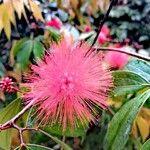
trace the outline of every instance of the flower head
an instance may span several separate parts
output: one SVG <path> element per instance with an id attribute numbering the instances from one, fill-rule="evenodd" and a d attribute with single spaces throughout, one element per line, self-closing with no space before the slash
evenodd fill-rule
<path id="1" fill-rule="evenodd" d="M 52 45 L 51 50 L 44 58 L 44 61 L 38 62 L 37 65 L 32 65 L 33 74 L 28 77 L 29 83 L 24 84 L 32 90 L 24 95 L 27 102 L 34 100 L 35 105 L 38 105 L 37 111 L 39 120 L 41 120 L 41 123 L 47 124 L 48 123 L 51 125 L 57 122 L 61 124 L 64 131 L 68 126 L 72 128 L 77 127 L 79 122 L 81 122 L 83 126 L 91 121 L 95 122 L 95 117 L 97 113 L 97 107 L 106 108 L 107 106 L 106 100 L 108 91 L 111 86 L 112 80 L 111 73 L 108 71 L 103 69 L 102 64 L 102 58 L 94 51 L 86 55 L 86 54 L 90 47 L 88 45 L 84 44 L 81 45 L 67 42 L 66 40 L 62 40 L 58 45 Z"/>
<path id="2" fill-rule="evenodd" d="M 46 22 L 45 25 L 49 27 L 52 27 L 59 30 L 61 29 L 62 23 L 60 20 L 61 19 L 56 18 L 52 18 L 51 20 Z"/>

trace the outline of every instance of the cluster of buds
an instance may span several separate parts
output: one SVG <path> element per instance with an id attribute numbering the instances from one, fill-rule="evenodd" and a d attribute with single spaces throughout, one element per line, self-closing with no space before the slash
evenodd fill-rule
<path id="1" fill-rule="evenodd" d="M 14 83 L 11 78 L 7 77 L 3 77 L 0 81 L 0 90 L 4 92 L 9 92 L 7 93 L 15 92 L 17 89 L 14 84 Z"/>

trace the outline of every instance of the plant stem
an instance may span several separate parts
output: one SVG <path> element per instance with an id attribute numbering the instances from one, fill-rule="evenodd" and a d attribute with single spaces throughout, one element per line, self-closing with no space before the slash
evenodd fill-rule
<path id="1" fill-rule="evenodd" d="M 20 118 L 20 116 L 21 116 L 33 105 L 34 101 L 33 99 L 29 104 L 24 107 L 19 113 L 10 120 L 5 123 L 1 125 L 0 126 L 0 130 L 4 130 L 9 128 L 12 127 L 13 127 L 14 122 L 18 121 L 16 120 Z"/>
<path id="2" fill-rule="evenodd" d="M 150 61 L 150 57 L 147 57 L 136 53 L 124 51 L 122 49 L 114 48 L 100 47 L 102 48 L 94 48 L 98 51 L 111 51 L 123 53 L 128 55 L 142 59 L 148 61 Z"/>
<path id="3" fill-rule="evenodd" d="M 97 37 L 95 37 L 93 42 L 91 46 L 91 47 L 95 44 L 100 33 L 104 24 L 107 19 L 112 8 L 115 2 L 117 2 L 117 0 L 111 0 L 109 7 L 105 15 L 101 21 L 100 19 L 98 32 L 96 36 Z"/>
<path id="4" fill-rule="evenodd" d="M 63 136 L 62 141 L 63 142 L 65 143 L 66 138 L 67 137 Z M 61 150 L 63 150 L 63 147 L 61 147 Z"/>

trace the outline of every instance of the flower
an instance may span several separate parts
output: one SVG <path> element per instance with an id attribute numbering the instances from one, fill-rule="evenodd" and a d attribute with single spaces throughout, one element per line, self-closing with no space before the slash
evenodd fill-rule
<path id="1" fill-rule="evenodd" d="M 56 18 L 52 18 L 51 20 L 46 22 L 45 25 L 49 27 L 52 27 L 59 30 L 61 29 L 62 23 L 60 20 L 61 19 Z"/>
<path id="2" fill-rule="evenodd" d="M 17 91 L 16 90 L 14 83 L 13 81 L 12 83 L 12 79 L 8 77 L 3 77 L 0 81 L 0 90 L 2 90 L 4 92 L 8 92 L 9 93 Z"/>
<path id="3" fill-rule="evenodd" d="M 92 29 L 90 25 L 86 25 L 84 28 L 84 32 L 88 32 L 92 31 Z"/>
<path id="4" fill-rule="evenodd" d="M 36 30 L 40 27 L 37 26 L 39 25 L 34 22 L 32 22 L 31 24 L 31 28 L 34 30 Z"/>
<path id="5" fill-rule="evenodd" d="M 105 59 L 106 63 L 108 63 L 111 68 L 118 69 L 122 69 L 128 62 L 129 57 L 127 56 L 129 55 L 118 52 L 110 51 L 106 53 Z"/>
<path id="6" fill-rule="evenodd" d="M 102 29 L 98 37 L 98 41 L 100 45 L 106 43 L 107 42 L 109 38 L 108 38 L 110 35 L 110 30 L 105 24 L 102 28 Z"/>
<path id="7" fill-rule="evenodd" d="M 40 124 L 47 124 L 52 125 L 58 122 L 62 127 L 64 131 L 69 128 L 69 129 L 73 129 L 79 125 L 77 124 L 87 125 L 90 121 L 95 122 L 95 118 L 98 113 L 97 110 L 98 107 L 107 108 L 106 97 L 107 99 L 109 89 L 112 85 L 112 81 L 111 72 L 103 69 L 102 64 L 102 58 L 94 51 L 87 53 L 90 47 L 85 43 L 81 45 L 76 43 L 70 43 L 63 39 L 60 43 L 52 45 L 49 54 L 45 55 L 43 61 L 37 62 L 37 65 L 32 65 L 33 74 L 27 77 L 28 81 L 25 85 L 27 87 L 31 90 L 24 95 L 25 101 L 28 103 L 32 101 L 37 107 L 38 121 L 40 121 Z"/>

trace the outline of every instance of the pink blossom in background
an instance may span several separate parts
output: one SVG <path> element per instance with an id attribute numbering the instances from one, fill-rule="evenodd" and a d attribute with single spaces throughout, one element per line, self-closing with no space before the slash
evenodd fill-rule
<path id="1" fill-rule="evenodd" d="M 118 52 L 110 51 L 106 53 L 105 60 L 107 64 L 108 62 L 108 65 L 112 68 L 118 69 L 122 69 L 128 62 L 129 58 L 128 55 Z"/>
<path id="2" fill-rule="evenodd" d="M 34 22 L 31 23 L 31 28 L 34 29 L 38 29 L 38 25 Z"/>
<path id="3" fill-rule="evenodd" d="M 123 46 L 123 44 L 119 43 L 117 43 L 112 46 L 115 48 L 122 48 Z"/>
<path id="4" fill-rule="evenodd" d="M 84 32 L 88 32 L 92 31 L 92 29 L 90 25 L 86 25 L 84 28 Z"/>
<path id="5" fill-rule="evenodd" d="M 102 28 L 102 29 L 98 37 L 98 42 L 100 45 L 105 43 L 109 40 L 110 34 L 110 28 L 109 30 L 108 26 L 104 25 Z"/>
<path id="6" fill-rule="evenodd" d="M 37 111 L 38 119 L 41 124 L 47 124 L 52 125 L 58 123 L 62 126 L 63 130 L 77 128 L 78 124 L 87 125 L 90 121 L 95 122 L 95 117 L 98 113 L 96 107 L 96 106 L 100 107 L 104 109 L 107 108 L 107 104 L 106 100 L 108 95 L 109 90 L 112 85 L 112 77 L 110 71 L 106 70 L 102 67 L 102 58 L 94 51 L 86 54 L 90 47 L 86 44 L 82 44 L 80 47 L 78 43 L 70 43 L 63 39 L 58 45 L 55 44 L 51 46 L 49 54 L 45 55 L 44 60 L 37 63 L 37 65 L 32 65 L 33 74 L 27 77 L 28 81 L 29 82 L 24 85 L 32 90 L 24 95 L 24 97 L 27 104 L 34 99 L 34 105 L 38 106 L 37 107 Z"/>
<path id="7" fill-rule="evenodd" d="M 105 34 L 106 36 L 110 35 L 110 30 L 107 25 L 104 25 L 102 28 L 101 32 Z"/>
<path id="8" fill-rule="evenodd" d="M 49 27 L 52 27 L 59 30 L 61 29 L 62 23 L 60 19 L 56 18 L 52 18 L 51 20 L 46 22 L 45 25 Z"/>

